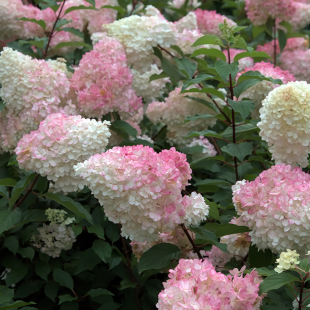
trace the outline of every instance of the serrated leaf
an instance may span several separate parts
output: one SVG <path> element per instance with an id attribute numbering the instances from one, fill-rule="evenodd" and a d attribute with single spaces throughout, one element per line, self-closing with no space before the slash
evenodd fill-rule
<path id="1" fill-rule="evenodd" d="M 264 280 L 260 285 L 259 288 L 259 295 L 260 295 L 269 291 L 277 289 L 285 285 L 295 281 L 300 281 L 300 279 L 293 275 L 288 273 L 283 272 L 281 273 L 275 274 L 267 277 Z"/>
<path id="2" fill-rule="evenodd" d="M 119 265 L 122 260 L 122 257 L 118 251 L 114 250 L 113 250 L 111 255 L 107 260 L 108 265 L 109 263 L 109 270 L 110 270 Z"/>
<path id="3" fill-rule="evenodd" d="M 253 51 L 251 52 L 242 52 L 238 54 L 234 57 L 234 61 L 238 61 L 243 58 L 249 57 L 254 58 L 267 58 L 272 59 L 272 57 L 266 53 L 264 52 Z"/>
<path id="4" fill-rule="evenodd" d="M 85 251 L 82 252 L 79 256 L 79 258 L 77 264 L 77 269 L 75 273 L 76 274 L 78 274 L 86 270 L 93 270 L 93 268 L 101 262 L 101 261 L 91 247 Z"/>
<path id="5" fill-rule="evenodd" d="M 22 213 L 20 209 L 18 208 L 14 209 L 8 208 L 4 208 L 0 209 L 0 234 L 4 233 L 3 232 L 8 230 L 14 227 L 17 222 L 19 222 Z"/>
<path id="6" fill-rule="evenodd" d="M 35 270 L 36 274 L 42 278 L 43 279 L 47 281 L 48 281 L 48 276 L 51 271 L 51 268 L 48 262 L 42 261 L 38 261 L 35 265 Z"/>
<path id="7" fill-rule="evenodd" d="M 59 297 L 59 301 L 58 305 L 59 305 L 65 302 L 73 301 L 78 299 L 77 297 L 69 295 L 70 294 L 66 294 L 64 295 L 60 295 Z"/>
<path id="8" fill-rule="evenodd" d="M 108 258 L 110 257 L 112 253 L 112 249 L 109 243 L 106 242 L 102 240 L 95 240 L 93 243 L 92 248 L 96 254 L 100 257 L 100 259 L 106 263 L 107 263 Z"/>
<path id="9" fill-rule="evenodd" d="M 4 246 L 6 246 L 14 255 L 15 256 L 19 247 L 19 243 L 17 239 L 14 235 L 11 235 L 7 237 L 4 240 Z"/>
<path id="10" fill-rule="evenodd" d="M 235 127 L 235 135 L 237 140 L 239 140 L 246 136 L 258 130 L 258 128 L 256 125 L 249 123 Z M 221 136 L 228 140 L 232 140 L 233 136 L 233 131 L 231 127 L 227 127 L 224 132 L 221 133 Z"/>
<path id="11" fill-rule="evenodd" d="M 179 248 L 175 245 L 167 243 L 159 243 L 161 244 L 157 244 L 145 252 L 143 254 L 140 259 L 138 265 L 138 270 L 140 275 L 144 270 L 157 269 L 162 269 L 166 267 L 167 267 L 170 262 L 170 261 L 175 259 L 178 260 L 181 252 Z"/>
<path id="12" fill-rule="evenodd" d="M 92 289 L 88 292 L 85 294 L 92 297 L 94 297 L 102 295 L 109 295 L 114 296 L 114 294 L 113 294 L 109 291 L 105 289 L 99 288 L 95 289 Z"/>
<path id="13" fill-rule="evenodd" d="M 105 239 L 104 236 L 104 229 L 99 225 L 94 225 L 87 228 L 87 229 L 89 233 L 93 233 L 97 235 L 100 239 Z"/>
<path id="14" fill-rule="evenodd" d="M 74 285 L 73 280 L 70 274 L 67 272 L 57 268 L 55 268 L 53 272 L 53 277 L 56 282 L 60 284 L 60 286 L 63 286 L 71 290 L 73 290 Z"/>
<path id="15" fill-rule="evenodd" d="M 210 79 L 214 79 L 214 76 L 209 74 L 205 74 L 201 73 L 203 74 L 198 74 L 194 79 L 190 79 L 184 82 L 183 86 L 181 91 L 183 91 L 189 86 L 194 84 L 198 84 L 203 81 L 206 80 Z"/>
<path id="16" fill-rule="evenodd" d="M 59 21 L 58 19 L 55 27 L 56 31 L 60 31 L 62 30 L 61 27 L 72 22 L 72 20 L 63 19 L 59 19 Z"/>
<path id="17" fill-rule="evenodd" d="M 245 142 L 243 143 L 237 144 L 231 143 L 221 148 L 222 151 L 226 152 L 232 156 L 238 158 L 240 162 L 243 162 L 244 158 L 248 155 L 252 154 L 253 147 L 252 147 L 251 143 L 247 142 Z"/>
<path id="18" fill-rule="evenodd" d="M 44 20 L 28 19 L 30 18 L 22 17 L 24 18 L 20 18 L 19 20 L 32 22 L 37 24 L 43 28 L 44 29 L 46 29 L 46 24 Z"/>
<path id="19" fill-rule="evenodd" d="M 92 6 L 88 6 L 80 5 L 78 6 L 72 6 L 65 11 L 65 15 L 73 11 L 79 10 L 83 9 L 94 10 L 98 11 L 99 10 Z"/>
<path id="20" fill-rule="evenodd" d="M 251 79 L 255 80 L 259 80 L 263 81 L 264 80 L 269 81 L 275 84 L 283 84 L 281 80 L 282 79 L 275 79 L 268 77 L 267 77 L 263 75 L 258 71 L 248 71 L 244 73 L 238 78 L 238 83 L 239 83 L 243 81 Z"/>
<path id="21" fill-rule="evenodd" d="M 211 94 L 220 98 L 223 100 L 225 100 L 225 98 L 224 94 L 216 89 L 209 87 L 205 87 L 202 89 L 194 88 L 190 88 L 192 89 L 182 91 L 181 93 L 202 93 Z"/>
<path id="22" fill-rule="evenodd" d="M 59 6 L 55 0 L 44 0 L 41 2 L 45 2 L 43 3 L 39 3 L 40 8 L 43 9 L 50 8 L 55 12 L 57 12 L 58 9 L 60 5 Z"/>
<path id="23" fill-rule="evenodd" d="M 194 57 L 196 56 L 203 55 L 215 57 L 220 59 L 226 62 L 227 60 L 225 54 L 221 51 L 217 49 L 211 48 L 212 49 L 205 48 L 202 48 L 195 50 L 190 57 Z"/>
<path id="24" fill-rule="evenodd" d="M 84 42 L 62 42 L 58 44 L 57 44 L 53 50 L 54 51 L 63 47 L 78 47 L 80 46 L 85 47 L 89 47 L 90 49 L 90 45 Z"/>
<path id="25" fill-rule="evenodd" d="M 218 45 L 216 42 L 219 40 L 220 40 L 220 38 L 214 35 L 210 35 L 212 34 L 208 35 L 205 35 L 197 39 L 192 46 L 193 47 L 195 47 L 201 45 L 209 44 Z"/>
<path id="26" fill-rule="evenodd" d="M 224 82 L 225 82 L 229 75 L 232 75 L 233 78 L 237 73 L 238 71 L 238 63 L 236 62 L 229 64 L 227 62 L 220 59 L 216 61 L 215 66 L 216 71 Z"/>
<path id="27" fill-rule="evenodd" d="M 250 100 L 234 101 L 228 98 L 228 102 L 229 104 L 235 112 L 238 112 L 241 116 L 243 120 L 253 111 L 255 107 L 255 103 Z"/>
<path id="28" fill-rule="evenodd" d="M 17 182 L 12 191 L 11 200 L 10 198 L 9 207 L 11 208 L 17 200 L 25 188 L 29 183 L 36 175 L 34 172 L 33 174 L 24 177 L 20 180 Z"/>
<path id="29" fill-rule="evenodd" d="M 100 8 L 106 8 L 115 10 L 119 12 L 122 16 L 125 15 L 125 12 L 123 8 L 119 6 L 105 5 Z"/>
<path id="30" fill-rule="evenodd" d="M 74 213 L 90 222 L 92 225 L 93 223 L 92 218 L 91 216 L 81 204 L 66 196 L 62 194 L 47 193 L 42 196 L 44 196 L 55 201 Z"/>
<path id="31" fill-rule="evenodd" d="M 182 73 L 186 74 L 188 78 L 192 78 L 194 75 L 196 71 L 198 66 L 197 63 L 192 61 L 187 58 L 183 58 L 179 59 L 178 58 L 174 58 L 178 68 L 180 69 Z"/>
<path id="32" fill-rule="evenodd" d="M 235 38 L 235 43 L 230 47 L 232 48 L 247 49 L 247 45 L 245 40 L 244 39 L 244 38 L 239 35 L 236 37 Z"/>
<path id="33" fill-rule="evenodd" d="M 9 305 L 6 305 L 0 306 L 0 310 L 7 310 L 20 308 L 25 306 L 37 304 L 34 302 L 27 302 L 19 301 L 15 301 L 15 302 Z"/>
<path id="34" fill-rule="evenodd" d="M 234 224 L 228 223 L 223 224 L 215 223 L 208 223 L 203 226 L 206 230 L 213 231 L 216 235 L 219 238 L 223 236 L 240 233 L 250 232 L 251 231 L 248 227 L 244 226 L 239 226 Z"/>
<path id="35" fill-rule="evenodd" d="M 159 74 L 154 74 L 150 76 L 149 82 L 153 82 L 152 81 L 160 79 L 170 77 L 164 72 L 163 72 Z"/>

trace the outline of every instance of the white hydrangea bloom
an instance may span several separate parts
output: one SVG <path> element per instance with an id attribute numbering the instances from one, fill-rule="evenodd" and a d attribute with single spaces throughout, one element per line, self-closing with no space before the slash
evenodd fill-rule
<path id="1" fill-rule="evenodd" d="M 96 32 L 92 34 L 91 37 L 92 44 L 94 45 L 100 41 L 105 39 L 107 34 L 105 33 L 107 32 Z"/>
<path id="2" fill-rule="evenodd" d="M 158 68 L 157 65 L 153 64 L 150 69 L 142 74 L 138 71 L 132 68 L 133 78 L 132 89 L 134 90 L 137 96 L 142 96 L 145 102 L 148 103 L 153 101 L 157 98 L 163 95 L 163 91 L 162 90 L 165 86 L 170 80 L 169 78 L 165 78 L 159 79 L 149 82 L 150 77 L 155 74 L 158 75 L 164 71 Z"/>
<path id="3" fill-rule="evenodd" d="M 183 204 L 186 206 L 184 220 L 185 218 L 185 223 L 187 226 L 194 225 L 199 225 L 202 221 L 206 220 L 206 219 L 209 214 L 209 206 L 207 205 L 206 204 L 204 199 L 202 195 L 195 192 L 192 192 L 190 196 L 184 196 L 183 199 Z"/>
<path id="4" fill-rule="evenodd" d="M 116 21 L 110 24 L 103 25 L 103 28 L 107 30 L 108 35 L 117 39 L 122 43 L 125 48 L 128 61 L 128 64 L 133 66 L 133 68 L 142 72 L 149 70 L 155 56 L 153 54 L 153 47 L 160 45 L 166 48 L 176 43 L 176 35 L 174 32 L 173 24 L 158 16 L 140 16 L 134 15 Z"/>
<path id="5" fill-rule="evenodd" d="M 46 175 L 48 179 L 54 182 L 52 189 L 56 191 L 71 192 L 83 187 L 81 179 L 75 176 L 73 168 L 74 165 L 89 158 L 93 154 L 104 152 L 107 145 L 110 134 L 108 127 L 111 123 L 106 121 L 103 122 L 89 119 L 85 119 L 80 116 L 67 116 L 60 113 L 49 115 L 40 125 L 38 131 L 33 131 L 28 135 L 24 135 L 22 139 L 20 140 L 16 149 L 17 158 L 20 168 L 35 171 L 44 176 Z"/>
<path id="6" fill-rule="evenodd" d="M 177 32 L 182 33 L 185 29 L 189 31 L 193 31 L 198 30 L 197 19 L 195 13 L 191 12 L 188 13 L 188 14 L 179 20 L 175 22 L 174 23 L 175 29 L 176 27 Z"/>
<path id="7" fill-rule="evenodd" d="M 260 110 L 261 121 L 257 125 L 261 129 L 260 136 L 269 144 L 269 149 L 276 164 L 286 163 L 293 166 L 300 165 L 302 168 L 308 166 L 307 158 L 310 151 L 310 121 L 310 85 L 305 82 L 289 82 L 288 84 L 282 85 L 271 92 L 269 94 L 263 102 L 263 106 Z"/>
<path id="8" fill-rule="evenodd" d="M 291 251 L 290 249 L 287 249 L 287 251 L 281 253 L 279 258 L 275 261 L 278 265 L 275 269 L 276 272 L 280 273 L 286 270 L 288 270 L 293 268 L 296 267 L 294 266 L 299 264 L 299 259 L 298 261 L 299 255 L 296 251 L 296 250 Z"/>
<path id="9" fill-rule="evenodd" d="M 201 153 L 196 153 L 193 155 L 193 159 L 195 159 L 207 157 L 211 157 L 216 156 L 217 153 L 214 147 L 209 141 L 208 139 L 203 136 L 198 137 L 200 138 L 195 138 L 188 144 L 185 146 L 190 147 L 200 146 L 203 148 Z"/>
<path id="10" fill-rule="evenodd" d="M 185 4 L 185 0 L 173 0 L 168 2 L 169 5 L 175 8 L 180 8 Z M 188 6 L 191 6 L 193 8 L 198 8 L 201 4 L 202 3 L 197 0 L 189 0 L 188 2 Z"/>
<path id="11" fill-rule="evenodd" d="M 223 243 L 227 244 L 227 248 L 228 252 L 238 260 L 239 260 L 243 258 L 248 254 L 250 245 L 251 243 L 251 237 L 247 234 L 240 233 L 238 234 L 233 234 L 221 237 L 220 242 Z"/>

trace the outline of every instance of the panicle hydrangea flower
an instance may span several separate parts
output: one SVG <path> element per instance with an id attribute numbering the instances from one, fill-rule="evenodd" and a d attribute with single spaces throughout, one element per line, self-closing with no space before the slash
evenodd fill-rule
<path id="1" fill-rule="evenodd" d="M 233 201 L 238 214 L 243 222 L 252 230 L 249 234 L 252 242 L 261 250 L 269 249 L 274 253 L 278 254 L 284 251 L 288 248 L 296 250 L 303 258 L 310 249 L 308 240 L 309 241 L 310 216 L 309 209 L 310 194 L 308 189 L 310 188 L 310 175 L 304 172 L 298 167 L 292 168 L 291 166 L 282 164 L 273 166 L 269 169 L 264 171 L 253 181 L 240 182 L 233 187 Z"/>
<path id="2" fill-rule="evenodd" d="M 66 214 L 69 214 L 64 210 L 54 209 L 48 208 L 45 212 L 45 213 L 47 216 L 48 221 L 52 222 L 49 224 L 52 224 L 57 223 L 62 225 L 63 226 L 68 225 L 74 222 L 75 220 L 75 218 L 69 218 L 65 219 Z"/>
<path id="3" fill-rule="evenodd" d="M 277 164 L 285 163 L 294 166 L 298 165 L 302 167 L 308 167 L 308 162 L 307 158 L 310 151 L 310 125 L 309 121 L 310 117 L 310 85 L 305 82 L 290 82 L 271 91 L 264 101 L 260 113 L 261 121 L 256 125 L 261 129 L 260 134 L 263 140 L 267 142 L 273 158 Z"/>
<path id="4" fill-rule="evenodd" d="M 110 221 L 122 224 L 122 235 L 134 241 L 146 241 L 150 242 L 158 240 L 160 232 L 168 232 L 174 229 L 179 223 L 196 223 L 199 218 L 204 220 L 208 212 L 208 206 L 204 203 L 203 209 L 200 200 L 201 195 L 195 193 L 190 197 L 182 198 L 181 191 L 189 183 L 191 170 L 184 154 L 175 151 L 175 149 L 165 150 L 158 154 L 153 149 L 146 146 L 139 145 L 137 146 L 115 147 L 102 154 L 98 154 L 91 157 L 83 163 L 79 163 L 74 167 L 76 174 L 85 180 L 100 204 L 104 206 L 104 210 Z"/>
<path id="5" fill-rule="evenodd" d="M 237 25 L 234 21 L 223 15 L 219 14 L 215 11 L 211 11 L 199 9 L 198 9 L 194 11 L 194 12 L 196 16 L 199 31 L 204 35 L 209 34 L 218 35 L 216 36 L 221 36 L 222 34 L 219 28 L 219 24 L 224 22 L 225 18 L 227 22 L 229 27 L 237 26 Z"/>
<path id="6" fill-rule="evenodd" d="M 159 240 L 152 242 L 146 242 L 148 241 L 140 242 L 133 241 L 129 244 L 131 244 L 133 252 L 137 259 L 139 261 L 144 252 L 145 252 L 152 247 L 157 244 L 162 243 L 170 243 L 176 245 L 180 248 L 181 252 L 181 258 L 198 258 L 197 254 L 192 251 L 192 246 L 188 239 L 183 230 L 179 225 L 173 231 L 169 232 L 159 233 Z M 189 230 L 188 232 L 193 240 L 195 239 L 195 234 Z M 201 249 L 200 254 L 204 255 L 205 251 Z"/>
<path id="7" fill-rule="evenodd" d="M 196 310 L 209 309 L 215 310 L 228 309 L 254 309 L 259 310 L 262 300 L 265 295 L 259 295 L 259 286 L 263 279 L 258 275 L 257 271 L 253 271 L 243 277 L 243 273 L 245 266 L 240 270 L 236 269 L 232 270 L 230 275 L 225 275 L 216 271 L 212 264 L 206 260 L 203 262 L 197 259 L 188 260 L 180 259 L 179 263 L 175 269 L 171 269 L 169 275 L 169 280 L 163 283 L 164 289 L 159 294 L 159 300 L 156 306 L 159 310 L 180 309 Z"/>
<path id="8" fill-rule="evenodd" d="M 89 119 L 85 119 L 80 116 L 67 116 L 60 113 L 50 114 L 45 120 L 41 122 L 38 130 L 24 136 L 19 142 L 15 151 L 20 168 L 27 170 L 32 170 L 44 176 L 46 175 L 48 179 L 53 181 L 53 191 L 71 192 L 83 187 L 83 180 L 75 176 L 73 166 L 79 162 L 86 160 L 92 155 L 104 151 L 107 145 L 110 134 L 108 127 L 111 123 L 106 121 L 103 122 Z"/>
<path id="9" fill-rule="evenodd" d="M 160 45 L 164 47 L 168 47 L 176 43 L 176 36 L 175 36 L 173 24 L 158 16 L 140 16 L 134 15 L 116 21 L 110 24 L 104 25 L 103 28 L 107 30 L 108 35 L 117 39 L 122 43 L 125 49 L 129 65 L 135 69 L 143 73 L 145 71 L 149 70 L 155 56 L 153 54 L 153 47 Z"/>
<path id="10" fill-rule="evenodd" d="M 193 154 L 193 159 L 195 159 L 207 157 L 211 157 L 216 156 L 217 153 L 213 145 L 213 144 L 210 143 L 208 139 L 203 136 L 198 137 L 200 138 L 195 138 L 188 144 L 185 146 L 191 148 L 191 147 L 200 146 L 202 147 L 202 151 L 198 153 Z"/>
<path id="11" fill-rule="evenodd" d="M 303 37 L 298 37 L 294 38 L 289 38 L 287 39 L 287 43 L 283 51 L 284 52 L 292 51 L 297 50 L 307 50 L 309 46 L 309 40 Z M 258 45 L 256 49 L 257 51 L 261 51 L 266 53 L 273 58 L 271 59 L 273 60 L 269 60 L 274 62 L 274 44 L 275 40 L 271 40 L 273 41 L 268 42 L 263 45 Z M 280 47 L 278 39 L 276 41 L 276 53 L 277 55 L 281 53 Z M 268 58 L 267 61 L 269 61 Z"/>
<path id="12" fill-rule="evenodd" d="M 173 1 L 169 1 L 168 4 L 169 5 L 175 8 L 180 8 L 185 4 L 185 0 L 171 0 Z M 194 9 L 199 7 L 201 4 L 202 3 L 197 0 L 189 0 L 187 6 L 187 7 L 194 8 Z"/>
<path id="13" fill-rule="evenodd" d="M 302 29 L 306 27 L 309 23 L 310 17 L 310 3 L 303 3 L 299 1 L 293 1 L 294 11 L 293 15 L 287 20 L 291 25 L 293 31 L 297 31 Z"/>
<path id="14" fill-rule="evenodd" d="M 251 113 L 252 118 L 256 119 L 260 119 L 260 109 L 262 106 L 262 102 L 273 89 L 279 87 L 279 84 L 275 84 L 271 82 L 267 81 L 262 81 L 243 92 L 239 98 L 240 101 L 244 98 L 248 98 L 252 100 L 255 104 L 255 108 Z M 249 71 L 259 71 L 263 75 L 275 79 L 281 79 L 284 85 L 290 82 L 295 81 L 295 77 L 288 71 L 284 71 L 278 67 L 274 67 L 274 65 L 268 62 L 259 62 L 261 63 L 256 63 L 253 67 L 247 68 L 242 72 L 238 74 L 237 78 L 242 74 Z"/>
<path id="15" fill-rule="evenodd" d="M 266 24 L 268 19 L 269 18 L 273 19 L 277 19 L 281 21 L 285 20 L 286 21 L 290 19 L 293 15 L 295 11 L 294 0 L 273 0 L 269 1 L 261 0 L 245 0 L 245 9 L 247 13 L 247 17 L 252 21 L 253 25 L 257 26 Z"/>
<path id="16" fill-rule="evenodd" d="M 299 264 L 299 259 L 298 261 L 299 255 L 296 251 L 296 250 L 291 251 L 290 249 L 287 249 L 287 251 L 280 254 L 280 256 L 276 261 L 276 262 L 278 265 L 275 269 L 275 270 L 277 273 L 281 273 L 284 271 L 294 268 L 296 267 L 294 266 Z"/>
<path id="17" fill-rule="evenodd" d="M 216 119 L 210 118 L 206 120 L 197 120 L 183 124 L 186 117 L 198 114 L 216 114 L 213 110 L 198 102 L 186 97 L 187 94 L 180 94 L 181 88 L 177 88 L 168 94 L 170 95 L 165 100 L 165 102 L 153 102 L 147 107 L 146 114 L 149 119 L 154 123 L 163 123 L 167 125 L 167 135 L 169 143 L 186 143 L 183 138 L 190 132 L 194 130 L 201 131 L 216 124 Z M 207 95 L 203 94 L 195 93 L 195 96 L 210 102 L 213 102 Z"/>
<path id="18" fill-rule="evenodd" d="M 281 54 L 280 59 L 280 67 L 284 70 L 289 70 L 295 77 L 297 81 L 305 81 L 309 83 L 310 83 L 310 49 L 305 50 L 297 49 L 293 51 L 286 51 Z"/>
<path id="19" fill-rule="evenodd" d="M 185 29 L 189 31 L 198 31 L 197 19 L 195 14 L 194 12 L 189 12 L 186 16 L 182 17 L 180 20 L 174 22 L 173 24 L 175 28 L 178 33 L 182 33 Z M 200 36 L 202 36 L 201 34 Z"/>
<path id="20" fill-rule="evenodd" d="M 248 67 L 252 67 L 254 65 L 254 61 L 253 59 L 249 57 L 246 57 L 239 60 L 239 71 L 243 71 L 244 70 Z M 236 49 L 231 48 L 230 51 L 230 58 L 232 63 L 233 61 L 235 56 L 239 54 L 239 53 L 246 52 L 246 50 Z M 225 55 L 228 63 L 228 52 L 226 48 L 223 52 Z"/>
<path id="21" fill-rule="evenodd" d="M 163 88 L 165 87 L 166 83 L 170 82 L 170 78 L 165 78 L 157 79 L 153 81 L 149 82 L 151 76 L 155 74 L 159 75 L 164 70 L 160 70 L 156 64 L 152 64 L 150 70 L 145 72 L 142 74 L 138 71 L 132 68 L 133 77 L 132 88 L 135 92 L 137 96 L 141 96 L 147 104 L 148 103 L 153 101 L 157 98 L 163 96 Z"/>
<path id="22" fill-rule="evenodd" d="M 131 113 L 135 113 L 142 105 L 142 99 L 137 97 L 134 91 L 131 87 L 133 79 L 133 76 L 126 64 L 126 56 L 123 48 L 119 41 L 115 39 L 107 37 L 106 40 L 101 41 L 95 45 L 93 50 L 83 55 L 78 68 L 75 71 L 71 80 L 71 86 L 76 90 L 78 97 L 78 106 L 82 114 L 88 117 L 94 117 L 99 119 L 104 115 L 110 112 L 117 111 L 122 111 Z"/>

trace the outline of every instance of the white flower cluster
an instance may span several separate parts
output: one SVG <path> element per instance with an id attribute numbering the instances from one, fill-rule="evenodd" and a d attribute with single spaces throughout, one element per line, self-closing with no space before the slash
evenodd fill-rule
<path id="1" fill-rule="evenodd" d="M 185 0 L 173 0 L 168 2 L 169 5 L 176 8 L 180 8 L 185 4 Z M 202 3 L 197 0 L 189 0 L 188 2 L 188 6 L 193 7 L 191 8 L 196 8 L 200 6 L 201 4 Z"/>
<path id="2" fill-rule="evenodd" d="M 28 170 L 32 170 L 44 176 L 47 175 L 48 179 L 53 181 L 53 191 L 71 192 L 83 187 L 83 180 L 75 176 L 73 168 L 74 165 L 89 158 L 93 154 L 104 152 L 107 145 L 110 134 L 108 127 L 111 123 L 107 121 L 103 122 L 89 119 L 85 119 L 80 116 L 67 116 L 60 113 L 50 114 L 40 125 L 39 129 L 23 136 L 15 150 L 20 168 Z"/>
<path id="3" fill-rule="evenodd" d="M 279 258 L 275 261 L 278 265 L 275 269 L 276 272 L 279 273 L 283 272 L 283 271 L 291 269 L 295 267 L 295 265 L 298 265 L 299 263 L 299 259 L 298 261 L 299 255 L 296 251 L 296 250 L 291 251 L 290 249 L 287 249 L 287 251 L 281 253 Z"/>
<path id="4" fill-rule="evenodd" d="M 151 75 L 158 75 L 164 71 L 160 70 L 156 64 L 152 64 L 150 69 L 142 74 L 138 71 L 132 68 L 133 78 L 132 89 L 134 90 L 137 96 L 142 96 L 146 103 L 152 102 L 157 98 L 163 95 L 163 90 L 162 90 L 165 86 L 170 80 L 169 78 L 165 78 L 157 79 L 153 81 L 149 82 Z"/>
<path id="5" fill-rule="evenodd" d="M 307 158 L 310 151 L 310 85 L 305 82 L 289 82 L 288 84 L 282 85 L 271 92 L 269 94 L 263 102 L 262 108 L 260 109 L 261 121 L 257 124 L 261 131 L 260 134 L 263 140 L 267 142 L 273 158 L 277 164 L 286 163 L 293 166 L 298 165 L 302 167 L 308 166 L 308 162 Z"/>
<path id="6" fill-rule="evenodd" d="M 52 257 L 59 257 L 62 250 L 67 250 L 71 249 L 73 244 L 76 240 L 74 233 L 71 227 L 66 225 L 70 224 L 76 219 L 72 218 L 67 218 L 65 221 L 64 216 L 68 213 L 64 210 L 52 209 L 47 209 L 45 213 L 48 217 L 48 220 L 52 222 L 49 225 L 43 224 L 43 227 L 38 228 L 39 234 L 37 234 L 32 237 L 33 245 L 41 250 L 41 252 L 46 254 Z"/>
<path id="7" fill-rule="evenodd" d="M 163 47 L 168 47 L 176 43 L 176 37 L 174 31 L 173 25 L 160 16 L 140 16 L 134 15 L 116 21 L 110 24 L 103 25 L 103 28 L 107 30 L 108 35 L 117 39 L 122 43 L 125 49 L 128 61 L 128 65 L 132 65 L 134 69 L 143 72 L 149 70 L 155 56 L 153 54 L 153 48 L 159 44 Z"/>

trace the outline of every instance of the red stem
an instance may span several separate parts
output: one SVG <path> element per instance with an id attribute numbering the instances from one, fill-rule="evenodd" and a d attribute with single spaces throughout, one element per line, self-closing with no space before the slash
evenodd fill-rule
<path id="1" fill-rule="evenodd" d="M 40 175 L 37 175 L 34 180 L 34 181 L 30 187 L 27 192 L 14 207 L 14 209 L 20 206 L 23 202 L 28 196 L 32 191 L 32 190 L 36 183 Z"/>
<path id="2" fill-rule="evenodd" d="M 184 224 L 180 224 L 180 225 L 193 247 L 194 253 L 197 253 L 198 257 L 203 261 L 203 258 L 197 246 L 194 241 L 189 234 L 187 230 L 187 229 Z"/>

